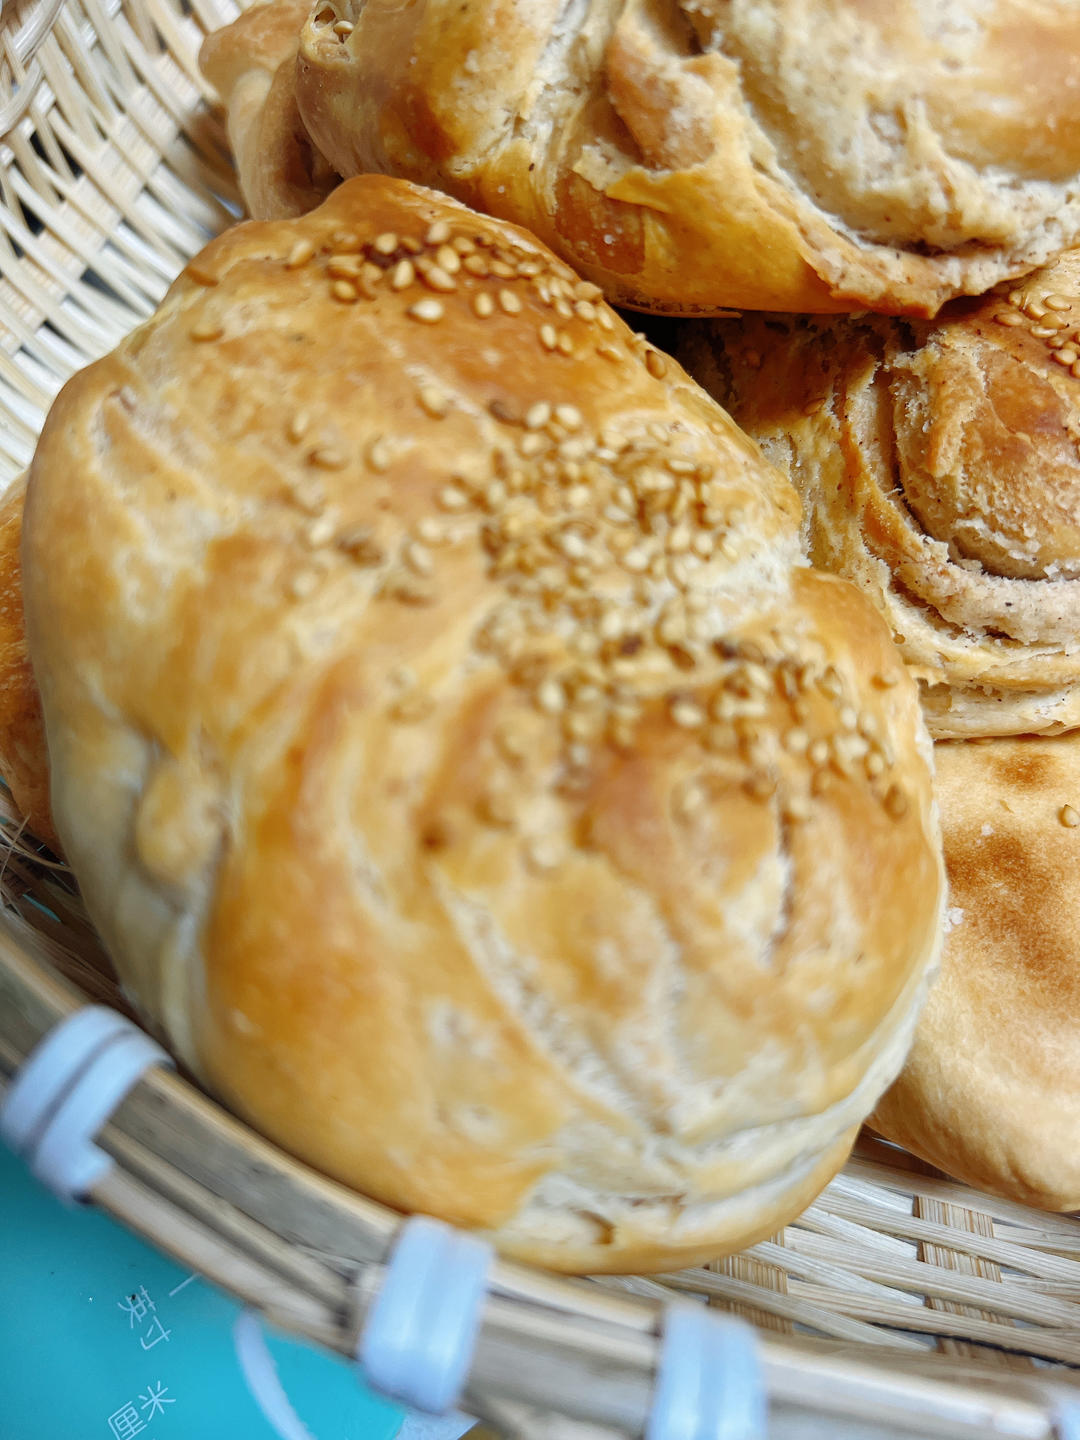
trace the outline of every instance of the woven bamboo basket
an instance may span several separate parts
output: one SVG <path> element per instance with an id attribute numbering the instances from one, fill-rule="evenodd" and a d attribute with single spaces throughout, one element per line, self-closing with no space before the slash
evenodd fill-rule
<path id="1" fill-rule="evenodd" d="M 795 1224 L 743 1254 L 669 1276 L 568 1281 L 510 1264 L 496 1264 L 464 1404 L 506 1434 L 640 1433 L 650 1409 L 662 1305 L 678 1293 L 741 1315 L 759 1328 L 773 1437 L 1073 1437 L 1080 1365 L 1080 1221 L 1030 1211 L 951 1182 L 895 1148 L 866 1135 L 843 1172 Z M 195 63 L 202 34 L 234 18 L 237 0 L 4 0 L 0 21 L 0 486 L 28 463 L 42 418 L 63 380 L 148 316 L 188 257 L 240 214 L 222 129 Z M 125 1100 L 99 1141 L 116 1163 L 91 1194 L 97 1205 L 288 1332 L 351 1356 L 401 1217 L 326 1180 L 259 1138 L 181 1076 L 153 1070 Z M 0 1097 L 43 1034 L 89 999 L 126 1009 L 68 872 L 26 834 L 0 792 Z"/>

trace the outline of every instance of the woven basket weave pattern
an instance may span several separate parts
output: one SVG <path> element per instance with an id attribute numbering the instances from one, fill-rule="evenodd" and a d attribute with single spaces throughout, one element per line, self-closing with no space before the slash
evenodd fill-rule
<path id="1" fill-rule="evenodd" d="M 883 1434 L 979 1435 L 979 1396 L 999 1392 L 1010 1434 L 1048 1436 L 1050 1409 L 1038 1386 L 1069 1375 L 1043 1363 L 1080 1365 L 1080 1223 L 985 1197 L 944 1179 L 893 1148 L 867 1138 L 842 1174 L 794 1226 L 744 1254 L 675 1276 L 568 1283 L 503 1266 L 477 1364 L 473 1405 L 509 1428 L 544 1429 L 533 1408 L 548 1399 L 579 1419 L 636 1426 L 647 1401 L 655 1305 L 681 1290 L 742 1314 L 765 1331 L 770 1381 L 787 1414 L 834 1412 L 822 1434 L 841 1434 L 843 1411 L 868 1435 L 872 1416 Z M 4 0 L 0 29 L 0 484 L 6 484 L 28 464 L 43 415 L 65 379 L 149 315 L 187 259 L 240 213 L 223 135 L 195 63 L 200 39 L 243 7 L 220 0 Z M 176 1078 L 155 1076 L 126 1103 L 104 1140 L 120 1163 L 99 1202 L 291 1329 L 348 1352 L 397 1219 L 280 1157 Z M 0 879 L 7 907 L 0 936 L 0 1082 L 10 1075 L 41 1032 L 86 995 L 123 1006 L 66 870 L 44 859 L 8 813 L 11 844 Z M 933 1386 L 945 1378 L 956 1386 L 956 1415 L 951 1418 Z M 817 1337 L 804 1361 L 798 1336 Z"/>

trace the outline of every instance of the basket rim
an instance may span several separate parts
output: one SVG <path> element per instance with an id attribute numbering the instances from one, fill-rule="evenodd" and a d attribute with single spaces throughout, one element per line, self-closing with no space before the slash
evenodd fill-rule
<path id="1" fill-rule="evenodd" d="M 379 1289 L 389 1250 L 405 1217 L 321 1175 L 256 1133 L 182 1075 L 155 1069 L 141 1079 L 98 1139 L 115 1166 L 94 1188 L 90 1199 L 112 1217 L 258 1310 L 274 1326 L 352 1359 L 366 1312 Z M 657 1361 L 662 1305 L 655 1299 L 613 1293 L 595 1284 L 497 1258 L 467 1399 L 483 1415 L 486 1397 L 556 1407 L 573 1420 L 643 1429 Z M 758 1332 L 768 1390 L 773 1406 L 798 1408 L 835 1422 L 896 1420 L 902 1433 L 983 1437 L 989 1432 L 1050 1440 L 1056 1407 L 1080 1383 L 1054 1372 L 1012 1373 L 972 1362 L 977 1379 L 947 1376 L 947 1357 L 864 1348 L 859 1356 L 828 1342 Z M 79 1008 L 85 998 L 18 934 L 7 911 L 0 920 L 0 1093 L 5 1092 L 20 1064 L 51 1028 Z M 195 1153 L 204 1157 L 194 1179 L 185 1164 Z M 327 1232 L 328 1223 L 345 1219 L 347 1232 Z"/>

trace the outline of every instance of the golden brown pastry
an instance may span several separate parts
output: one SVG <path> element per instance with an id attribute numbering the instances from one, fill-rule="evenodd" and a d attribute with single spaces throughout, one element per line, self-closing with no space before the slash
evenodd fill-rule
<path id="1" fill-rule="evenodd" d="M 31 667 L 25 633 L 21 582 L 20 543 L 26 482 L 22 475 L 9 486 L 0 501 L 0 773 L 30 833 L 55 848 L 59 845 L 52 824 L 49 797 L 48 759 L 39 696 Z"/>
<path id="2" fill-rule="evenodd" d="M 315 142 L 341 175 L 383 170 L 444 189 L 479 208 L 526 225 L 621 304 L 689 315 L 729 306 L 812 312 L 855 311 L 932 314 L 953 295 L 984 292 L 1000 279 L 1029 270 L 1080 238 L 1080 89 L 1074 78 L 1080 46 L 1080 8 L 1071 0 L 900 0 L 886 4 L 847 0 L 637 0 L 482 4 L 457 0 L 328 0 L 312 7 L 301 40 L 296 88 L 300 110 Z"/>
<path id="3" fill-rule="evenodd" d="M 1080 1099 L 1075 1082 L 1080 1039 L 1080 733 L 1053 738 L 1027 737 L 938 744 L 936 748 L 937 783 L 950 888 L 950 907 L 944 957 L 903 1075 L 880 1103 L 872 1122 L 881 1132 L 954 1176 L 985 1190 L 1049 1210 L 1080 1210 Z"/>
<path id="4" fill-rule="evenodd" d="M 916 694 L 879 619 L 855 589 L 800 564 L 797 497 L 716 405 L 598 301 L 598 293 L 524 233 L 400 181 L 373 176 L 346 184 L 303 221 L 242 226 L 214 241 L 173 287 L 155 318 L 63 390 L 33 460 L 25 535 L 27 617 L 49 736 L 56 821 L 92 912 L 126 982 L 193 1068 L 254 1124 L 326 1172 L 401 1208 L 431 1211 L 493 1234 L 504 1250 L 568 1270 L 664 1267 L 740 1246 L 797 1212 L 843 1161 L 857 1124 L 901 1064 L 938 936 L 942 884 L 925 737 Z"/>
<path id="5" fill-rule="evenodd" d="M 200 66 L 226 107 L 227 131 L 235 162 L 241 193 L 250 215 L 259 220 L 301 215 L 318 205 L 339 179 L 312 143 L 297 110 L 295 94 L 295 68 L 300 27 L 311 9 L 309 0 L 274 0 L 245 11 L 230 25 L 206 37 L 200 55 Z"/>
<path id="6" fill-rule="evenodd" d="M 684 363 L 793 479 L 804 500 L 806 538 L 812 562 L 857 582 L 885 614 L 907 661 L 920 680 L 931 733 L 945 737 L 1056 731 L 1080 725 L 1080 251 L 1075 250 L 1016 285 L 948 306 L 935 323 L 867 318 L 827 322 L 771 315 L 684 329 L 680 351 Z"/>

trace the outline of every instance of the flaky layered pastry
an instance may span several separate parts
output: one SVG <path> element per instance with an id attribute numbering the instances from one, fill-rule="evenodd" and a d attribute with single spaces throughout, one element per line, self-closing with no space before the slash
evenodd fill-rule
<path id="1" fill-rule="evenodd" d="M 252 1122 L 324 1171 L 401 1208 L 427 1210 L 494 1235 L 504 1250 L 564 1269 L 661 1268 L 740 1246 L 790 1218 L 841 1165 L 858 1123 L 901 1064 L 938 937 L 942 883 L 925 736 L 915 691 L 879 618 L 856 590 L 800 561 L 796 494 L 716 405 L 600 302 L 599 293 L 524 233 L 404 183 L 375 176 L 345 184 L 303 221 L 241 226 L 215 240 L 183 273 L 152 320 L 65 387 L 48 420 L 32 468 L 24 538 L 26 609 L 49 737 L 55 819 L 93 915 L 128 986 L 196 1072 Z"/>
<path id="2" fill-rule="evenodd" d="M 1080 10 L 1072 0 L 818 0 L 532 0 L 467 0 L 328 0 L 311 6 L 300 44 L 296 99 L 318 149 L 342 175 L 381 170 L 442 188 L 477 207 L 526 225 L 621 304 L 690 315 L 729 306 L 812 312 L 853 311 L 930 314 L 953 295 L 983 292 L 1001 279 L 1035 267 L 1080 237 L 1080 91 L 1074 71 L 1080 44 Z"/>
<path id="3" fill-rule="evenodd" d="M 230 25 L 206 37 L 200 53 L 200 67 L 221 98 L 226 111 L 226 127 L 241 193 L 249 214 L 256 219 L 284 218 L 303 214 L 318 205 L 339 180 L 308 136 L 295 103 L 295 70 L 300 27 L 310 12 L 310 0 L 273 0 L 245 11 Z"/>
<path id="4" fill-rule="evenodd" d="M 1080 251 L 1072 250 L 1050 266 L 978 300 L 954 301 L 934 323 L 867 318 L 828 322 L 772 315 L 685 329 L 680 352 L 688 367 L 792 478 L 804 500 L 806 541 L 814 563 L 854 580 L 886 616 L 905 658 L 920 680 L 931 733 L 945 737 L 1060 731 L 1080 724 Z"/>
<path id="5" fill-rule="evenodd" d="M 1007 737 L 984 742 L 955 742 L 936 745 L 937 782 L 950 890 L 948 930 L 940 975 L 933 985 L 905 1071 L 880 1103 L 872 1122 L 882 1133 L 955 1176 L 979 1188 L 1048 1210 L 1080 1210 L 1080 1100 L 1075 1087 L 1080 1001 L 1080 733 L 1056 737 Z"/>

